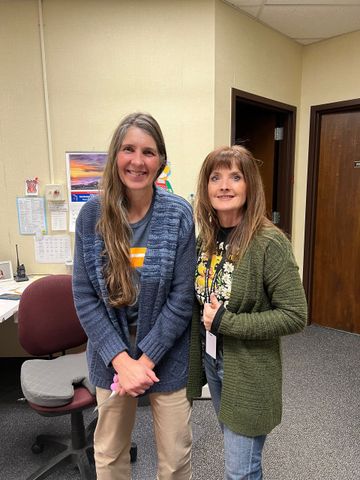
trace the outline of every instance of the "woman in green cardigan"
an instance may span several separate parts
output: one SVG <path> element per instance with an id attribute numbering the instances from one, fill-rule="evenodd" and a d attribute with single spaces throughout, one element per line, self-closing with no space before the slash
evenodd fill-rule
<path id="1" fill-rule="evenodd" d="M 203 383 L 203 365 L 215 409 L 224 435 L 225 469 L 225 480 L 259 480 L 263 479 L 261 458 L 266 435 L 281 421 L 282 401 L 282 372 L 280 340 L 281 336 L 300 332 L 306 324 L 307 308 L 304 292 L 290 243 L 284 234 L 267 219 L 263 185 L 256 161 L 248 150 L 240 146 L 218 148 L 207 156 L 200 171 L 195 208 L 195 217 L 199 227 L 198 258 L 195 280 L 195 287 L 197 299 L 193 314 L 188 398 L 200 397 Z"/>

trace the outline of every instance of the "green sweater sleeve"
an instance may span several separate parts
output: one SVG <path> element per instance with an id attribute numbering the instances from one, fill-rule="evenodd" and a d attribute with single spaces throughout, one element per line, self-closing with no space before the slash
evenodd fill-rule
<path id="1" fill-rule="evenodd" d="M 234 273 L 232 295 L 239 295 L 242 300 L 241 304 L 250 306 L 248 311 L 241 308 L 236 312 L 232 312 L 224 308 L 218 326 L 218 331 L 222 334 L 245 340 L 271 340 L 281 336 L 298 332 L 304 328 L 307 318 L 307 308 L 306 299 L 296 263 L 293 255 L 290 242 L 283 235 L 278 235 L 269 241 L 263 251 L 256 251 L 250 264 L 251 269 L 237 269 Z M 252 280 L 247 278 L 247 274 L 252 276 Z M 259 277 L 263 276 L 263 281 L 259 281 Z"/>

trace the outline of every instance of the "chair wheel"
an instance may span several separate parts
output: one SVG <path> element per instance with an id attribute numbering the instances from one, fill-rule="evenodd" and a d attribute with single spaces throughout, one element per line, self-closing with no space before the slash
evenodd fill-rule
<path id="1" fill-rule="evenodd" d="M 31 449 L 34 454 L 38 454 L 42 453 L 44 449 L 44 444 L 34 443 L 31 448 Z"/>
<path id="2" fill-rule="evenodd" d="M 137 447 L 136 443 L 132 442 L 130 450 L 130 459 L 131 463 L 132 463 L 136 462 L 137 458 Z"/>

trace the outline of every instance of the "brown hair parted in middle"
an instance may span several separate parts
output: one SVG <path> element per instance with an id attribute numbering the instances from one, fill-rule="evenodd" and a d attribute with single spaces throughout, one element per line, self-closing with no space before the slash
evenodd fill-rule
<path id="1" fill-rule="evenodd" d="M 125 305 L 131 305 L 136 299 L 137 291 L 133 282 L 132 267 L 130 261 L 130 247 L 131 229 L 127 217 L 127 209 L 128 205 L 124 186 L 119 177 L 117 165 L 117 156 L 126 134 L 131 127 L 136 127 L 142 130 L 153 138 L 156 144 L 160 160 L 160 164 L 156 179 L 166 166 L 167 157 L 164 139 L 159 125 L 153 117 L 146 113 L 137 112 L 127 115 L 120 123 L 113 134 L 108 153 L 108 157 L 101 183 L 101 214 L 97 228 L 104 240 L 107 263 L 105 275 L 109 296 L 109 301 L 112 306 L 119 307 Z"/>
<path id="2" fill-rule="evenodd" d="M 266 207 L 264 189 L 256 158 L 243 146 L 236 145 L 231 147 L 227 146 L 220 147 L 209 153 L 203 163 L 199 174 L 195 202 L 195 219 L 198 225 L 203 250 L 209 255 L 215 253 L 217 236 L 220 228 L 220 224 L 216 210 L 212 207 L 208 193 L 208 184 L 211 173 L 216 169 L 229 169 L 234 165 L 243 173 L 246 186 L 246 202 L 244 206 L 242 221 L 236 226 L 229 239 L 228 254 L 235 260 L 242 258 L 252 238 L 260 228 L 273 226 L 272 222 L 266 217 Z"/>

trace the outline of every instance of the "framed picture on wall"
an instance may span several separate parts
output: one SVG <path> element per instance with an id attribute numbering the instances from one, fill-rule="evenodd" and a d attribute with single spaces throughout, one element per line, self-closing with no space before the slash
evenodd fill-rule
<path id="1" fill-rule="evenodd" d="M 13 276 L 12 265 L 10 261 L 0 261 L 0 281 L 13 280 Z"/>
<path id="2" fill-rule="evenodd" d="M 107 158 L 107 152 L 86 152 L 66 152 L 66 158 L 67 178 L 69 197 L 69 232 L 75 232 L 75 226 L 76 220 L 81 208 L 91 196 L 98 195 L 100 187 L 100 183 Z"/>

